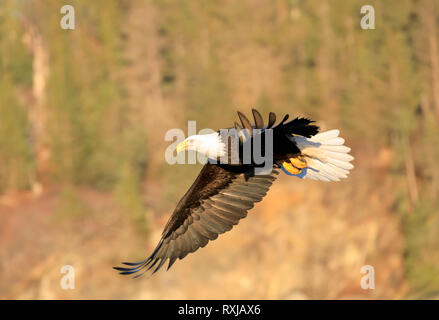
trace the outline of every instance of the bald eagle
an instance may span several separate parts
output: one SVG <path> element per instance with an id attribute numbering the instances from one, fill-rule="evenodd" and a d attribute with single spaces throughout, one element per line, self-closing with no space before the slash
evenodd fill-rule
<path id="1" fill-rule="evenodd" d="M 236 122 L 233 129 L 236 134 L 223 136 L 220 131 L 211 134 L 190 136 L 176 146 L 176 151 L 194 150 L 206 156 L 208 160 L 192 185 L 179 202 L 164 229 L 160 241 L 151 255 L 144 260 L 136 263 L 124 262 L 125 267 L 113 267 L 122 274 L 140 276 L 145 272 L 152 269 L 153 274 L 162 267 L 165 262 L 169 259 L 168 270 L 177 259 L 183 259 L 188 254 L 194 252 L 238 224 L 239 220 L 246 217 L 248 211 L 264 197 L 281 170 L 289 175 L 304 179 L 327 181 L 338 181 L 342 178 L 346 178 L 353 166 L 350 162 L 354 158 L 349 154 L 350 148 L 344 145 L 344 139 L 339 136 L 339 130 L 330 130 L 319 134 L 319 128 L 309 119 L 299 117 L 287 122 L 288 114 L 276 125 L 276 115 L 270 111 L 266 127 L 260 113 L 253 108 L 254 126 L 243 113 L 237 112 L 241 125 Z M 262 152 L 270 155 L 271 171 L 257 174 L 256 170 L 268 162 L 257 163 L 252 153 L 246 159 L 245 144 L 261 140 Z M 272 137 L 270 150 L 266 149 L 268 136 Z M 237 146 L 236 150 L 232 149 L 231 145 Z"/>

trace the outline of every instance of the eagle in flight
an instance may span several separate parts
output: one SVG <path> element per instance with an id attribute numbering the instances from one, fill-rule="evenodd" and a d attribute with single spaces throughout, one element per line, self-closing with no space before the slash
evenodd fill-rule
<path id="1" fill-rule="evenodd" d="M 177 259 L 183 259 L 186 255 L 206 246 L 209 241 L 214 240 L 221 234 L 232 229 L 256 203 L 262 200 L 281 170 L 285 173 L 299 178 L 326 181 L 338 181 L 342 178 L 346 178 L 353 166 L 350 162 L 354 158 L 349 154 L 350 148 L 344 145 L 344 139 L 339 136 L 339 130 L 330 130 L 319 134 L 319 127 L 307 118 L 296 118 L 288 122 L 288 114 L 276 125 L 276 115 L 270 111 L 266 127 L 260 113 L 253 108 L 254 125 L 239 111 L 240 125 L 235 122 L 234 128 L 226 129 L 236 134 L 223 135 L 224 129 L 210 134 L 190 136 L 177 145 L 176 151 L 194 150 L 205 155 L 208 160 L 192 185 L 179 202 L 164 229 L 160 241 L 151 255 L 144 260 L 136 263 L 124 262 L 125 267 L 113 267 L 122 274 L 140 276 L 145 272 L 152 269 L 154 274 L 169 259 L 168 270 Z M 246 155 L 245 144 L 260 141 L 262 153 L 271 157 L 269 172 L 256 172 L 267 163 L 257 163 L 252 153 Z M 267 149 L 265 144 L 270 137 L 271 148 Z"/>

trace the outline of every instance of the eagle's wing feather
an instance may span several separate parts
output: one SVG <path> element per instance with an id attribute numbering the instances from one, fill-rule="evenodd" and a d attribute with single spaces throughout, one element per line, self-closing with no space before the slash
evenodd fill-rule
<path id="1" fill-rule="evenodd" d="M 270 175 L 254 175 L 251 167 L 242 166 L 238 167 L 214 165 L 208 163 L 203 168 L 194 183 L 177 205 L 163 232 L 162 237 L 153 253 L 146 259 L 138 263 L 124 263 L 131 268 L 115 268 L 123 274 L 133 274 L 143 271 L 137 275 L 154 268 L 154 272 L 161 268 L 165 262 L 169 260 L 168 270 L 177 259 L 182 259 L 187 255 L 206 245 L 208 241 L 216 239 L 219 235 L 229 230 L 247 215 L 247 211 L 251 209 L 255 203 L 261 201 L 279 173 L 274 168 Z"/>

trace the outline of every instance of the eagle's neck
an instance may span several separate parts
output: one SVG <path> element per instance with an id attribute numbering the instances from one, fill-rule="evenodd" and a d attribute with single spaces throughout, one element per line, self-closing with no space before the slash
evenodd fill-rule
<path id="1" fill-rule="evenodd" d="M 219 133 L 215 132 L 211 134 L 197 135 L 189 136 L 188 140 L 191 140 L 191 145 L 190 149 L 198 152 L 203 154 L 207 157 L 211 159 L 217 159 L 222 156 L 226 154 L 226 146 L 223 142 Z"/>

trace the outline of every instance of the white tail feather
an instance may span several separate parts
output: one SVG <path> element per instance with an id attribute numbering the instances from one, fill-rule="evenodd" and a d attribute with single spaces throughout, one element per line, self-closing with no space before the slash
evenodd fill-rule
<path id="1" fill-rule="evenodd" d="M 298 175 L 301 178 L 306 178 L 315 180 L 330 181 L 338 181 L 342 178 L 347 178 L 349 171 L 354 167 L 350 162 L 355 158 L 349 154 L 351 149 L 344 145 L 345 140 L 339 136 L 339 130 L 335 129 L 320 133 L 310 138 L 308 138 L 297 136 L 292 137 L 306 159 L 307 165 L 302 174 Z"/>

